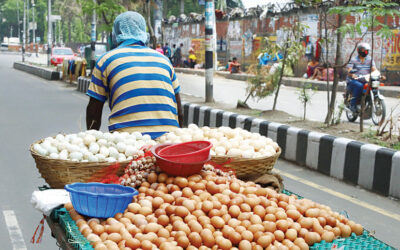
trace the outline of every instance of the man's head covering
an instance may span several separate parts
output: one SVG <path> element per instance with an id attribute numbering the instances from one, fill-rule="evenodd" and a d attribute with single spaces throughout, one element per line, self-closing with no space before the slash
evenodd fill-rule
<path id="1" fill-rule="evenodd" d="M 146 30 L 146 24 L 145 20 L 142 15 L 136 12 L 131 11 L 127 11 L 117 16 L 114 22 L 113 27 L 113 37 L 118 44 L 119 44 L 127 40 L 135 40 L 146 44 L 148 37 Z"/>

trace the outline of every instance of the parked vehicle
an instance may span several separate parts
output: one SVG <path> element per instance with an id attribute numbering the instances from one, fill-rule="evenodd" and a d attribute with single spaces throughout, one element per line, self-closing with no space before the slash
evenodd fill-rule
<path id="1" fill-rule="evenodd" d="M 57 64 L 62 64 L 64 59 L 69 59 L 67 60 L 74 59 L 76 56 L 76 54 L 74 54 L 71 48 L 65 47 L 53 47 L 51 53 L 51 64 L 55 66 L 59 65 Z"/>
<path id="2" fill-rule="evenodd" d="M 0 50 L 3 51 L 8 51 L 8 44 L 6 43 L 1 43 L 1 45 Z"/>
<path id="3" fill-rule="evenodd" d="M 363 75 L 356 78 L 363 81 L 361 82 L 366 82 L 364 86 L 365 104 L 363 115 L 363 120 L 371 119 L 376 126 L 385 120 L 386 112 L 385 97 L 380 94 L 379 87 L 383 85 L 381 82 L 382 77 L 379 71 L 375 71 L 371 73 L 373 74 Z M 352 97 L 351 91 L 346 90 L 344 97 L 345 110 L 347 118 L 350 122 L 354 122 L 360 114 L 361 109 L 358 107 L 356 111 L 352 111 L 350 108 L 350 104 Z"/>

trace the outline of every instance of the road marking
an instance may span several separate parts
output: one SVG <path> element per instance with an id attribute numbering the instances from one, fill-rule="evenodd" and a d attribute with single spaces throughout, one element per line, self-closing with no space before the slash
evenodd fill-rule
<path id="1" fill-rule="evenodd" d="M 3 210 L 3 213 L 7 227 L 10 236 L 11 242 L 13 246 L 13 250 L 25 250 L 27 249 L 24 241 L 23 236 L 21 231 L 15 214 L 13 210 Z"/>
<path id="2" fill-rule="evenodd" d="M 352 197 L 333 190 L 329 188 L 320 185 L 304 179 L 291 174 L 281 170 L 275 169 L 273 170 L 277 172 L 277 173 L 284 176 L 304 184 L 325 192 L 342 199 L 346 200 L 355 204 L 371 210 L 396 220 L 400 221 L 400 215 L 395 213 L 390 212 L 379 207 L 372 205 L 368 203 Z"/>

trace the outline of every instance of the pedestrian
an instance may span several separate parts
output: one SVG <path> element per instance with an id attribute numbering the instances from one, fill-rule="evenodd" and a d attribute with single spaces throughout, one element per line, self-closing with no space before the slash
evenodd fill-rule
<path id="1" fill-rule="evenodd" d="M 176 50 L 176 44 L 173 44 L 171 51 L 171 61 L 174 67 L 175 67 L 175 62 L 174 57 Z"/>
<path id="2" fill-rule="evenodd" d="M 174 54 L 175 67 L 180 67 L 182 63 L 182 53 L 183 43 L 181 43 L 179 47 L 176 50 Z"/>
<path id="3" fill-rule="evenodd" d="M 156 51 L 164 55 L 164 52 L 162 48 L 161 49 L 161 44 L 157 44 L 156 49 Z"/>
<path id="4" fill-rule="evenodd" d="M 167 132 L 173 131 L 177 127 L 182 126 L 182 113 L 180 97 L 180 86 L 173 68 L 168 58 L 154 50 L 144 46 L 147 39 L 145 18 L 136 12 L 129 11 L 118 15 L 114 22 L 112 34 L 114 40 L 118 47 L 106 53 L 97 61 L 87 93 L 90 98 L 86 115 L 87 129 L 99 129 L 101 125 L 102 110 L 105 102 L 108 100 L 110 111 L 108 131 L 124 131 L 131 132 L 136 131 L 150 135 L 153 140 Z"/>
<path id="5" fill-rule="evenodd" d="M 197 58 L 196 57 L 195 53 L 193 48 L 190 48 L 189 51 L 188 61 L 189 67 L 193 69 L 195 67 Z"/>
<path id="6" fill-rule="evenodd" d="M 165 56 L 170 59 L 170 62 L 172 58 L 172 54 L 171 49 L 168 44 L 167 42 L 163 48 L 163 51 Z"/>

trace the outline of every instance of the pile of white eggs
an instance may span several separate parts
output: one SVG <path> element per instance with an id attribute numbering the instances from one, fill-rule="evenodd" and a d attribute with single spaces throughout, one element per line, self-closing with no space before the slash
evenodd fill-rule
<path id="1" fill-rule="evenodd" d="M 271 139 L 261 135 L 258 133 L 252 133 L 241 128 L 237 128 L 233 129 L 229 127 L 208 128 L 207 126 L 199 128 L 196 124 L 191 124 L 186 128 L 179 128 L 174 131 L 164 135 L 157 140 L 161 143 L 178 143 L 192 141 L 203 140 L 210 141 L 213 145 L 211 151 L 211 155 L 216 156 L 224 156 L 235 157 L 250 158 L 269 157 L 275 155 L 279 148 L 278 144 Z"/>
<path id="2" fill-rule="evenodd" d="M 133 159 L 134 156 L 143 155 L 143 146 L 154 145 L 157 143 L 148 135 L 143 135 L 139 132 L 127 133 L 129 132 L 118 132 L 106 133 L 96 130 L 89 130 L 89 131 L 66 135 L 60 134 L 54 137 L 48 137 L 44 139 L 42 143 L 33 145 L 34 151 L 41 155 L 53 159 L 70 160 L 78 162 L 120 162 Z"/>

